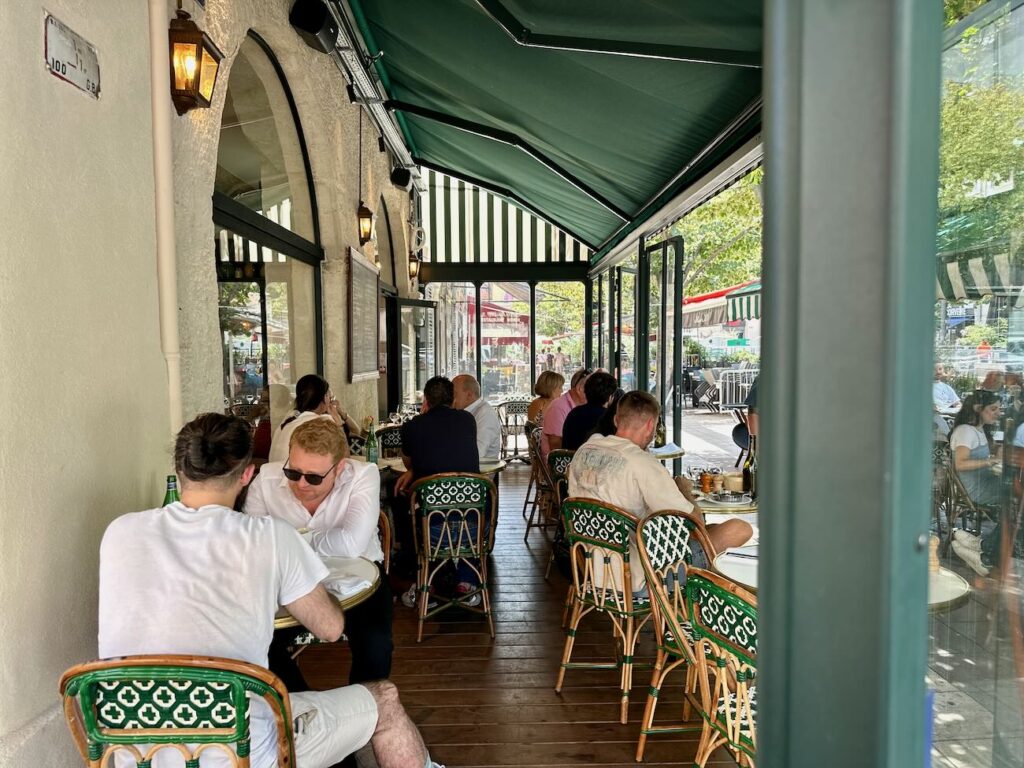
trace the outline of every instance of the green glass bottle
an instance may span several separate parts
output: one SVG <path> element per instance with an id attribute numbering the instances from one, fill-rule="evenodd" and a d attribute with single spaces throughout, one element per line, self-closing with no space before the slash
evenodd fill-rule
<path id="1" fill-rule="evenodd" d="M 367 463 L 376 464 L 379 456 L 378 444 L 374 424 L 371 420 L 365 446 L 365 454 Z"/>
<path id="2" fill-rule="evenodd" d="M 166 481 L 166 490 L 162 506 L 166 506 L 180 500 L 177 484 L 177 480 L 176 475 L 172 474 L 167 476 Z"/>
<path id="3" fill-rule="evenodd" d="M 657 424 L 654 442 L 654 447 L 662 447 L 666 445 L 666 425 L 663 417 L 660 416 Z"/>

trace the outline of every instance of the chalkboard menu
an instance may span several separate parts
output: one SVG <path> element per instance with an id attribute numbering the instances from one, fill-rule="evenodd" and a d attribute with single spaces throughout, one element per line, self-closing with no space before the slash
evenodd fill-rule
<path id="1" fill-rule="evenodd" d="M 348 357 L 350 381 L 354 382 L 378 379 L 378 322 L 379 270 L 377 266 L 362 255 L 355 248 L 350 248 L 349 268 L 348 323 Z"/>

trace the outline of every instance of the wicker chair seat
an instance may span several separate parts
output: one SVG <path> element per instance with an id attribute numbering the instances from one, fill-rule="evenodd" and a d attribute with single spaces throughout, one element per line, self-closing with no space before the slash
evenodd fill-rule
<path id="1" fill-rule="evenodd" d="M 756 730 L 757 700 L 756 702 L 757 691 L 756 686 L 748 689 L 749 703 L 749 708 L 738 706 L 736 693 L 731 693 L 727 696 L 719 697 L 716 712 L 715 720 L 710 722 L 723 736 L 728 734 L 728 722 L 734 722 L 737 716 L 740 720 L 740 735 L 745 744 L 752 744 L 752 731 Z"/>

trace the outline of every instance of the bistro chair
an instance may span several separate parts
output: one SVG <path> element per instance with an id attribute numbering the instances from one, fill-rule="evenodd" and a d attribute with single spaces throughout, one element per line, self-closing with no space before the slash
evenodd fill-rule
<path id="1" fill-rule="evenodd" d="M 652 602 L 657 644 L 657 653 L 642 722 L 636 757 L 637 762 L 642 761 L 648 735 L 659 733 L 678 733 L 700 730 L 701 724 L 688 724 L 696 692 L 696 670 L 693 647 L 694 637 L 688 614 L 685 591 L 687 569 L 692 566 L 692 546 L 695 541 L 703 550 L 709 562 L 713 560 L 715 552 L 703 524 L 684 512 L 665 510 L 651 515 L 640 522 L 637 532 L 638 548 Z M 668 675 L 679 667 L 686 671 L 681 723 L 653 726 L 660 691 Z"/>
<path id="2" fill-rule="evenodd" d="M 593 499 L 572 497 L 563 502 L 562 510 L 572 569 L 572 611 L 555 691 L 560 693 L 567 669 L 620 669 L 620 722 L 626 724 L 632 676 L 634 648 L 640 631 L 652 616 L 649 597 L 634 596 L 631 587 L 630 540 L 636 529 L 637 519 L 624 510 Z M 575 637 L 582 619 L 594 610 L 608 615 L 620 645 L 617 661 L 610 663 L 571 662 Z"/>
<path id="3" fill-rule="evenodd" d="M 568 483 L 567 472 L 575 452 L 567 449 L 555 449 L 548 454 L 548 472 L 551 479 L 553 491 L 552 496 L 555 510 L 560 510 L 562 503 L 568 496 Z M 549 578 L 552 565 L 556 560 L 556 555 L 568 561 L 568 546 L 565 540 L 564 529 L 560 517 L 556 515 L 555 535 L 553 540 L 551 553 L 545 573 L 545 581 Z M 563 627 L 571 602 L 571 597 L 567 597 L 565 614 L 563 616 Z"/>
<path id="4" fill-rule="evenodd" d="M 492 553 L 498 517 L 495 485 L 487 476 L 467 473 L 441 473 L 422 478 L 413 484 L 411 511 L 414 516 L 413 530 L 418 558 L 417 589 L 419 594 L 417 643 L 422 640 L 423 624 L 426 619 L 455 605 L 482 614 L 487 618 L 491 638 L 495 636 L 488 584 L 488 556 Z M 437 606 L 429 608 L 430 591 L 435 577 L 448 562 L 458 563 L 464 559 L 480 581 L 475 591 L 449 598 L 434 596 Z M 482 597 L 480 606 L 471 606 L 466 603 L 477 593 Z"/>
<path id="5" fill-rule="evenodd" d="M 998 505 L 988 505 L 976 503 L 969 495 L 954 464 L 951 451 L 946 450 L 949 456 L 947 471 L 949 490 L 948 502 L 946 506 L 946 513 L 948 530 L 944 547 L 947 551 L 953 539 L 953 533 L 958 519 L 962 518 L 964 527 L 968 528 L 970 515 L 975 517 L 975 530 L 980 536 L 983 518 L 986 517 L 994 521 L 999 521 L 1000 511 Z"/>
<path id="6" fill-rule="evenodd" d="M 381 458 L 392 458 L 400 456 L 402 452 L 402 446 L 401 425 L 394 425 L 396 426 L 382 427 L 376 434 Z"/>
<path id="7" fill-rule="evenodd" d="M 536 428 L 529 436 L 529 446 L 531 461 L 531 467 L 534 478 L 533 486 L 534 494 L 528 504 L 524 504 L 524 510 L 529 506 L 524 542 L 527 542 L 531 528 L 545 529 L 554 526 L 557 522 L 553 519 L 558 510 L 553 506 L 554 490 L 548 466 L 542 458 L 540 443 L 541 435 L 541 428 Z"/>
<path id="8" fill-rule="evenodd" d="M 518 459 L 525 462 L 529 460 L 528 445 L 525 450 L 520 450 L 519 443 L 519 435 L 525 435 L 525 427 L 530 400 L 507 400 L 497 406 L 497 410 L 502 426 L 501 458 L 510 461 Z M 513 445 L 509 448 L 508 441 L 511 437 Z"/>
<path id="9" fill-rule="evenodd" d="M 279 679 L 265 668 L 233 659 L 176 655 L 139 655 L 91 662 L 73 667 L 62 675 L 60 682 L 66 721 L 83 760 L 89 768 L 113 766 L 112 752 L 128 752 L 140 766 L 149 766 L 155 753 L 168 749 L 184 757 L 186 766 L 199 766 L 201 755 L 208 750 L 223 752 L 234 768 L 247 768 L 250 764 L 249 693 L 263 698 L 269 705 L 277 725 L 278 766 L 295 766 L 291 713 L 288 693 Z"/>
<path id="10" fill-rule="evenodd" d="M 723 745 L 731 752 L 739 764 L 753 766 L 757 754 L 756 711 L 757 601 L 755 595 L 722 576 L 702 569 L 692 568 L 687 570 L 686 597 L 694 640 L 693 648 L 703 726 L 694 765 L 702 768 L 714 750 Z"/>
<path id="11" fill-rule="evenodd" d="M 539 429 L 539 426 L 532 422 L 526 422 L 524 429 L 526 435 L 528 456 L 527 463 L 531 465 L 531 471 L 524 499 L 524 504 L 522 514 L 523 518 L 527 519 L 527 508 L 532 504 L 536 497 L 535 489 L 537 470 L 535 457 L 535 452 L 539 454 L 539 434 L 536 443 L 538 448 L 536 451 L 532 442 L 534 433 Z"/>
<path id="12" fill-rule="evenodd" d="M 348 435 L 347 439 L 350 453 L 353 456 L 365 456 L 365 438 L 352 435 Z"/>

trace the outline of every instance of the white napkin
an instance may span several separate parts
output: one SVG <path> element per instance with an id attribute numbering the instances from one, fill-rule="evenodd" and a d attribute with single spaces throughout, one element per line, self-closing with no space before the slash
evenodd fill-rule
<path id="1" fill-rule="evenodd" d="M 356 594 L 371 586 L 372 582 L 362 578 L 354 574 L 345 574 L 325 581 L 324 583 L 326 590 L 336 597 L 343 598 Z"/>

